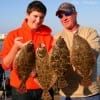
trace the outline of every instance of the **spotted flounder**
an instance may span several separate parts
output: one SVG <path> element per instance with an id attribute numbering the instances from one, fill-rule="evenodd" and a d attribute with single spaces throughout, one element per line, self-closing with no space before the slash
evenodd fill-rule
<path id="1" fill-rule="evenodd" d="M 73 43 L 70 55 L 70 59 L 71 63 L 75 68 L 77 72 L 82 78 L 81 85 L 83 85 L 86 89 L 91 83 L 90 77 L 92 74 L 93 68 L 96 62 L 95 55 L 94 57 L 93 51 L 91 47 L 87 41 L 76 33 L 75 35 L 74 33 L 73 42 Z"/>
<path id="2" fill-rule="evenodd" d="M 57 77 L 55 73 L 50 65 L 49 60 L 49 55 L 46 48 L 44 44 L 40 43 L 42 44 L 39 44 L 39 46 L 36 51 L 36 68 L 37 78 L 40 84 L 41 85 L 43 90 L 42 97 L 43 100 L 52 100 L 52 99 L 49 93 L 49 90 L 53 85 L 56 81 Z"/>
<path id="3" fill-rule="evenodd" d="M 29 43 L 25 43 L 25 45 L 20 49 L 16 55 L 15 59 L 14 60 L 14 65 L 16 69 L 16 73 L 17 73 L 19 78 L 21 81 L 20 85 L 18 89 L 18 91 L 22 93 L 26 91 L 25 83 L 28 78 L 33 70 L 34 70 L 35 64 L 35 51 L 34 46 L 32 42 L 27 42 Z"/>
<path id="4" fill-rule="evenodd" d="M 52 50 L 50 58 L 50 66 L 52 66 L 55 71 L 56 71 L 58 79 L 57 80 L 57 84 L 58 88 L 64 88 L 68 86 L 68 84 L 66 80 L 65 81 L 65 76 L 64 76 L 70 68 L 71 66 L 70 67 L 70 62 L 69 51 L 65 42 L 64 38 L 63 38 L 60 36 L 56 41 Z"/>

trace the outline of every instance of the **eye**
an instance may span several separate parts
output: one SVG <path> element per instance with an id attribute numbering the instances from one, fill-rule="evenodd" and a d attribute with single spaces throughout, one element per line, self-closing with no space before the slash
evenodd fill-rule
<path id="1" fill-rule="evenodd" d="M 33 15 L 34 19 L 35 18 L 39 17 L 37 15 Z"/>
<path id="2" fill-rule="evenodd" d="M 62 18 L 64 16 L 62 14 L 58 14 L 58 18 Z"/>

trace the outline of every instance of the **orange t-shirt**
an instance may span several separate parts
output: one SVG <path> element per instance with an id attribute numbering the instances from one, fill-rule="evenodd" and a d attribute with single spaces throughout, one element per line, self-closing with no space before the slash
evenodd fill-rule
<path id="1" fill-rule="evenodd" d="M 39 28 L 37 32 L 32 32 L 30 28 L 28 26 L 26 20 L 25 20 L 21 27 L 8 33 L 8 34 L 5 39 L 3 44 L 2 53 L 2 59 L 8 54 L 10 50 L 14 43 L 14 39 L 17 37 L 23 37 L 23 38 L 22 42 L 25 43 L 27 41 L 32 40 L 34 44 L 36 50 L 36 47 L 37 49 L 39 43 L 43 43 L 45 44 L 48 51 L 52 48 L 53 37 L 52 37 L 51 33 L 51 29 L 47 26 L 43 25 Z M 20 81 L 17 74 L 16 73 L 15 68 L 14 70 L 12 64 L 10 67 L 11 70 L 10 75 L 10 85 L 14 87 L 18 88 L 21 82 Z M 35 82 L 33 77 L 31 75 L 26 82 L 26 89 L 38 89 L 40 88 L 38 84 Z M 5 66 L 2 62 L 2 65 L 3 69 L 7 70 L 7 66 Z"/>

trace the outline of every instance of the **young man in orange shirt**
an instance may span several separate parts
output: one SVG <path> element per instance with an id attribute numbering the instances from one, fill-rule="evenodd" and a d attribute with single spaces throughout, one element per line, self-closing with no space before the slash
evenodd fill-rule
<path id="1" fill-rule="evenodd" d="M 7 36 L 4 41 L 2 51 L 2 56 L 3 60 L 2 63 L 3 69 L 8 70 L 6 69 L 11 69 L 10 76 L 10 84 L 12 88 L 12 100 L 41 100 L 42 89 L 41 88 L 39 84 L 34 81 L 34 76 L 30 76 L 26 82 L 25 84 L 26 86 L 27 92 L 23 93 L 22 94 L 17 91 L 18 86 L 19 88 L 20 82 L 20 81 L 17 74 L 15 69 L 13 68 L 12 64 L 15 57 L 18 51 L 23 45 L 25 43 L 31 40 L 34 44 L 36 50 L 37 48 L 39 43 L 44 43 L 48 51 L 48 53 L 52 46 L 53 38 L 51 34 L 51 30 L 52 31 L 48 26 L 44 25 L 43 24 L 44 19 L 46 14 L 46 10 L 47 10 L 44 4 L 40 1 L 33 1 L 28 5 L 26 13 L 26 17 L 21 27 L 18 28 L 9 32 Z M 52 91 L 51 89 L 50 91 Z"/>

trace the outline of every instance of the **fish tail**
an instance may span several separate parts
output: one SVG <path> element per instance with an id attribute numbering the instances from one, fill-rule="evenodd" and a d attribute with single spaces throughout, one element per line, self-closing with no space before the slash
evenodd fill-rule
<path id="1" fill-rule="evenodd" d="M 42 97 L 43 100 L 52 100 L 52 98 L 49 92 L 47 91 L 49 90 L 43 90 Z"/>
<path id="2" fill-rule="evenodd" d="M 91 86 L 91 80 L 89 79 L 85 80 L 84 78 L 81 83 L 81 85 L 83 85 L 86 89 L 90 84 Z"/>
<path id="3" fill-rule="evenodd" d="M 25 85 L 26 84 L 20 84 L 19 88 L 17 88 L 17 91 L 20 93 L 25 93 L 27 91 Z"/>
<path id="4" fill-rule="evenodd" d="M 88 88 L 84 88 L 84 92 L 83 90 L 84 95 L 88 95 L 92 93 L 91 92 Z"/>

